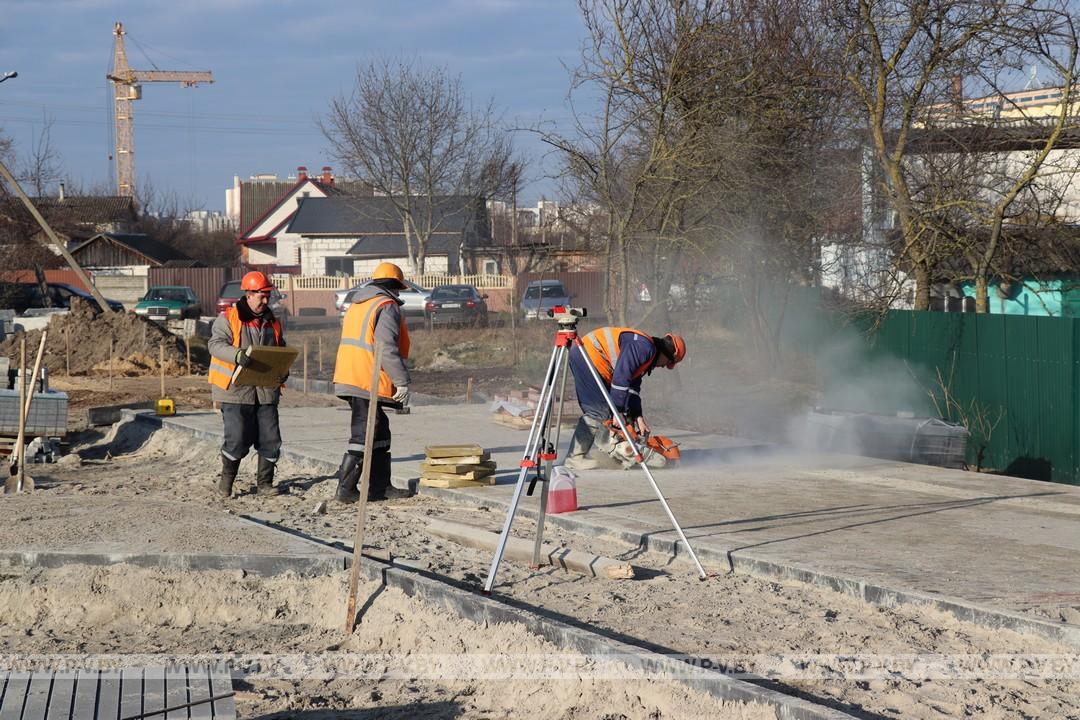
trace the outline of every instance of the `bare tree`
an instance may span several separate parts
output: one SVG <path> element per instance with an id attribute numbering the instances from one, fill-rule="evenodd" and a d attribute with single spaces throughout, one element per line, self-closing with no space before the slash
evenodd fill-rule
<path id="1" fill-rule="evenodd" d="M 565 176 L 574 182 L 577 195 L 600 206 L 607 221 L 603 233 L 605 282 L 616 281 L 616 293 L 605 287 L 605 310 L 609 320 L 625 323 L 630 283 L 634 273 L 631 258 L 634 251 L 662 239 L 677 239 L 685 228 L 684 207 L 710 182 L 716 167 L 708 153 L 712 108 L 702 88 L 710 87 L 709 71 L 700 71 L 697 64 L 702 60 L 700 37 L 722 12 L 717 3 L 676 0 L 578 0 L 589 36 L 571 91 L 590 98 L 601 97 L 598 112 L 575 111 L 572 132 L 542 131 L 542 139 L 564 154 Z"/>
<path id="2" fill-rule="evenodd" d="M 28 191 L 39 197 L 44 197 L 62 178 L 62 161 L 51 141 L 51 132 L 55 118 L 46 114 L 41 130 L 37 134 L 33 144 L 21 162 L 15 174 L 20 183 Z"/>
<path id="3" fill-rule="evenodd" d="M 459 78 L 449 75 L 445 67 L 425 68 L 418 61 L 384 59 L 359 67 L 353 91 L 333 100 L 327 117 L 319 123 L 335 157 L 357 176 L 371 183 L 377 194 L 389 197 L 405 234 L 409 261 L 414 272 L 423 274 L 429 240 L 452 215 L 469 213 L 484 198 L 504 190 L 512 173 L 515 158 L 509 135 L 499 128 L 494 104 L 473 107 Z"/>
<path id="4" fill-rule="evenodd" d="M 860 101 L 860 116 L 880 177 L 875 178 L 896 214 L 901 244 L 900 254 L 916 279 L 915 309 L 929 308 L 930 286 L 940 262 L 958 252 L 954 236 L 940 231 L 941 206 L 925 203 L 919 195 L 921 179 L 913 174 L 912 154 L 919 142 L 941 119 L 942 115 L 962 112 L 958 89 L 966 77 L 979 79 L 994 92 L 1002 91 L 997 79 L 1026 58 L 1050 66 L 1074 94 L 1075 36 L 1066 0 L 1034 0 L 1017 4 L 1008 0 L 836 0 L 834 10 L 835 25 L 846 44 L 844 72 Z M 1069 102 L 1063 102 L 1057 130 L 1040 133 L 1045 140 L 1015 176 L 1015 180 L 981 197 L 991 229 L 981 249 L 970 256 L 975 266 L 973 273 L 985 299 L 985 279 L 998 249 L 1002 226 L 1021 194 L 1033 182 L 1065 123 Z"/>

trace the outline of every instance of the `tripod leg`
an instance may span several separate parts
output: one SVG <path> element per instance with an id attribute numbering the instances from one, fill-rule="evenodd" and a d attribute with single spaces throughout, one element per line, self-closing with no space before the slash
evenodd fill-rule
<path id="1" fill-rule="evenodd" d="M 627 428 L 620 412 L 616 409 L 603 381 L 582 345 L 581 340 L 577 339 L 574 343 L 581 348 L 581 353 L 593 379 L 605 399 L 614 419 L 620 427 L 624 437 L 634 452 L 635 460 L 645 473 L 648 480 L 660 503 L 697 569 L 700 579 L 705 579 L 707 575 L 677 520 L 674 515 L 650 470 L 645 463 L 640 450 Z"/>
<path id="2" fill-rule="evenodd" d="M 561 357 L 557 360 L 556 377 L 552 379 L 552 389 L 558 379 L 560 384 L 558 407 L 554 419 L 554 432 L 555 438 L 553 446 L 557 454 L 559 444 L 562 415 L 564 404 L 566 379 L 568 367 L 569 351 L 568 347 L 564 346 L 555 348 L 561 352 Z M 548 500 L 549 482 L 545 482 L 541 491 L 539 515 L 538 516 L 532 564 L 533 568 L 539 568 Z M 545 463 L 544 476 L 546 481 L 550 481 L 553 461 L 548 459 Z M 550 430 L 551 424 L 545 426 Z"/>
<path id="3" fill-rule="evenodd" d="M 553 349 L 545 379 L 545 384 L 541 391 L 541 395 L 521 463 L 519 475 L 499 540 L 483 589 L 485 593 L 490 594 L 506 545 L 515 514 L 519 504 L 529 470 L 535 467 L 538 463 L 544 437 L 544 431 L 550 412 L 551 399 L 554 391 L 553 373 L 563 348 L 557 346 Z"/>

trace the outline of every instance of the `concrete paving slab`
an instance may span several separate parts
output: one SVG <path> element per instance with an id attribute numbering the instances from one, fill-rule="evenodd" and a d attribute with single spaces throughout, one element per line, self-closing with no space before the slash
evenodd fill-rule
<path id="1" fill-rule="evenodd" d="M 766 452 L 761 444 L 699 433 L 672 432 L 683 445 L 685 462 L 681 468 L 656 471 L 656 477 L 708 571 L 721 572 L 731 569 L 816 582 L 879 604 L 906 602 L 929 603 L 979 624 L 1014 628 L 1080 646 L 1080 625 L 1061 622 L 1061 609 L 1080 605 L 1080 488 L 843 455 L 800 455 Z M 395 483 L 417 478 L 424 445 L 475 442 L 489 448 L 499 466 L 495 487 L 424 491 L 460 502 L 507 507 L 527 433 L 493 424 L 482 406 L 417 406 L 409 416 L 392 416 Z M 673 531 L 640 470 L 625 471 L 588 471 L 578 479 L 579 511 L 550 519 L 576 531 L 613 536 L 662 551 L 676 549 Z M 282 408 L 281 417 L 286 454 L 335 470 L 347 439 L 348 411 L 343 408 Z M 215 441 L 221 438 L 220 417 L 215 413 L 191 413 L 160 421 Z M 534 514 L 537 498 L 526 498 L 521 510 Z"/>

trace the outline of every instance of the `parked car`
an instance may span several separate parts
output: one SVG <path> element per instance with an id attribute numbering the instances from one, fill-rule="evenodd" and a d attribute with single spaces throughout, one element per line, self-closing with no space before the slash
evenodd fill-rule
<path id="1" fill-rule="evenodd" d="M 429 327 L 440 325 L 463 325 L 486 326 L 488 321 L 488 307 L 486 301 L 489 295 L 480 293 L 473 285 L 441 285 L 434 289 L 425 305 L 426 320 Z"/>
<path id="2" fill-rule="evenodd" d="M 425 305 L 432 291 L 425 289 L 406 279 L 405 283 L 409 289 L 400 292 L 399 297 L 404 303 L 402 310 L 407 320 L 411 319 L 416 320 L 425 318 Z M 370 280 L 345 290 L 337 291 L 335 299 L 335 304 L 342 318 L 353 302 L 353 295 L 356 291 L 366 287 L 371 284 Z"/>
<path id="3" fill-rule="evenodd" d="M 527 286 L 521 302 L 523 315 L 525 320 L 547 318 L 547 310 L 553 307 L 563 305 L 569 305 L 573 297 L 566 289 L 560 280 L 532 280 Z"/>
<path id="4" fill-rule="evenodd" d="M 46 283 L 51 303 L 47 305 L 37 283 L 19 283 L 5 282 L 0 284 L 0 308 L 13 310 L 20 315 L 30 309 L 50 307 L 70 309 L 72 298 L 78 298 L 88 303 L 94 308 L 100 310 L 100 306 L 97 301 L 90 293 L 63 283 Z M 125 307 L 118 301 L 106 298 L 106 302 L 111 310 L 123 312 Z"/>
<path id="5" fill-rule="evenodd" d="M 240 280 L 233 280 L 225 283 L 219 292 L 215 308 L 217 314 L 222 314 L 240 298 L 244 295 Z M 287 319 L 288 310 L 284 302 L 288 295 L 281 292 L 275 288 L 271 293 L 269 300 L 269 307 L 276 317 L 281 320 Z"/>
<path id="6" fill-rule="evenodd" d="M 137 315 L 144 316 L 154 321 L 163 322 L 170 319 L 198 318 L 201 314 L 201 304 L 193 289 L 187 286 L 155 286 L 149 288 L 136 305 L 134 311 Z"/>

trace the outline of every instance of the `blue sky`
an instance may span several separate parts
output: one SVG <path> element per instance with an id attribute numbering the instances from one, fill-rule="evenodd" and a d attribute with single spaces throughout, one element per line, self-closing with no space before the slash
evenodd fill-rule
<path id="1" fill-rule="evenodd" d="M 368 0 L 305 2 L 286 0 L 5 0 L 0 6 L 0 72 L 16 70 L 19 76 L 0 85 L 0 128 L 24 154 L 41 130 L 44 116 L 53 117 L 52 141 L 67 174 L 90 188 L 113 179 L 108 108 L 111 96 L 105 77 L 111 63 L 113 23 L 125 23 L 129 64 L 138 69 L 212 70 L 216 83 L 191 89 L 172 83 L 145 83 L 142 100 L 135 103 L 135 159 L 138 182 L 149 176 L 155 188 L 175 193 L 182 203 L 224 210 L 224 191 L 234 178 L 268 171 L 283 177 L 303 164 L 312 172 L 334 163 L 313 120 L 323 115 L 329 99 L 351 88 L 357 64 L 373 57 L 405 54 L 456 73 L 476 101 L 494 100 L 510 120 L 528 126 L 542 119 L 562 126 L 567 121 L 568 66 L 576 65 L 584 32 L 574 0 L 414 0 L 402 2 Z M 555 168 L 537 139 L 525 134 L 517 142 L 533 163 L 531 181 L 521 200 L 524 205 L 555 194 L 556 183 L 544 176 Z"/>

